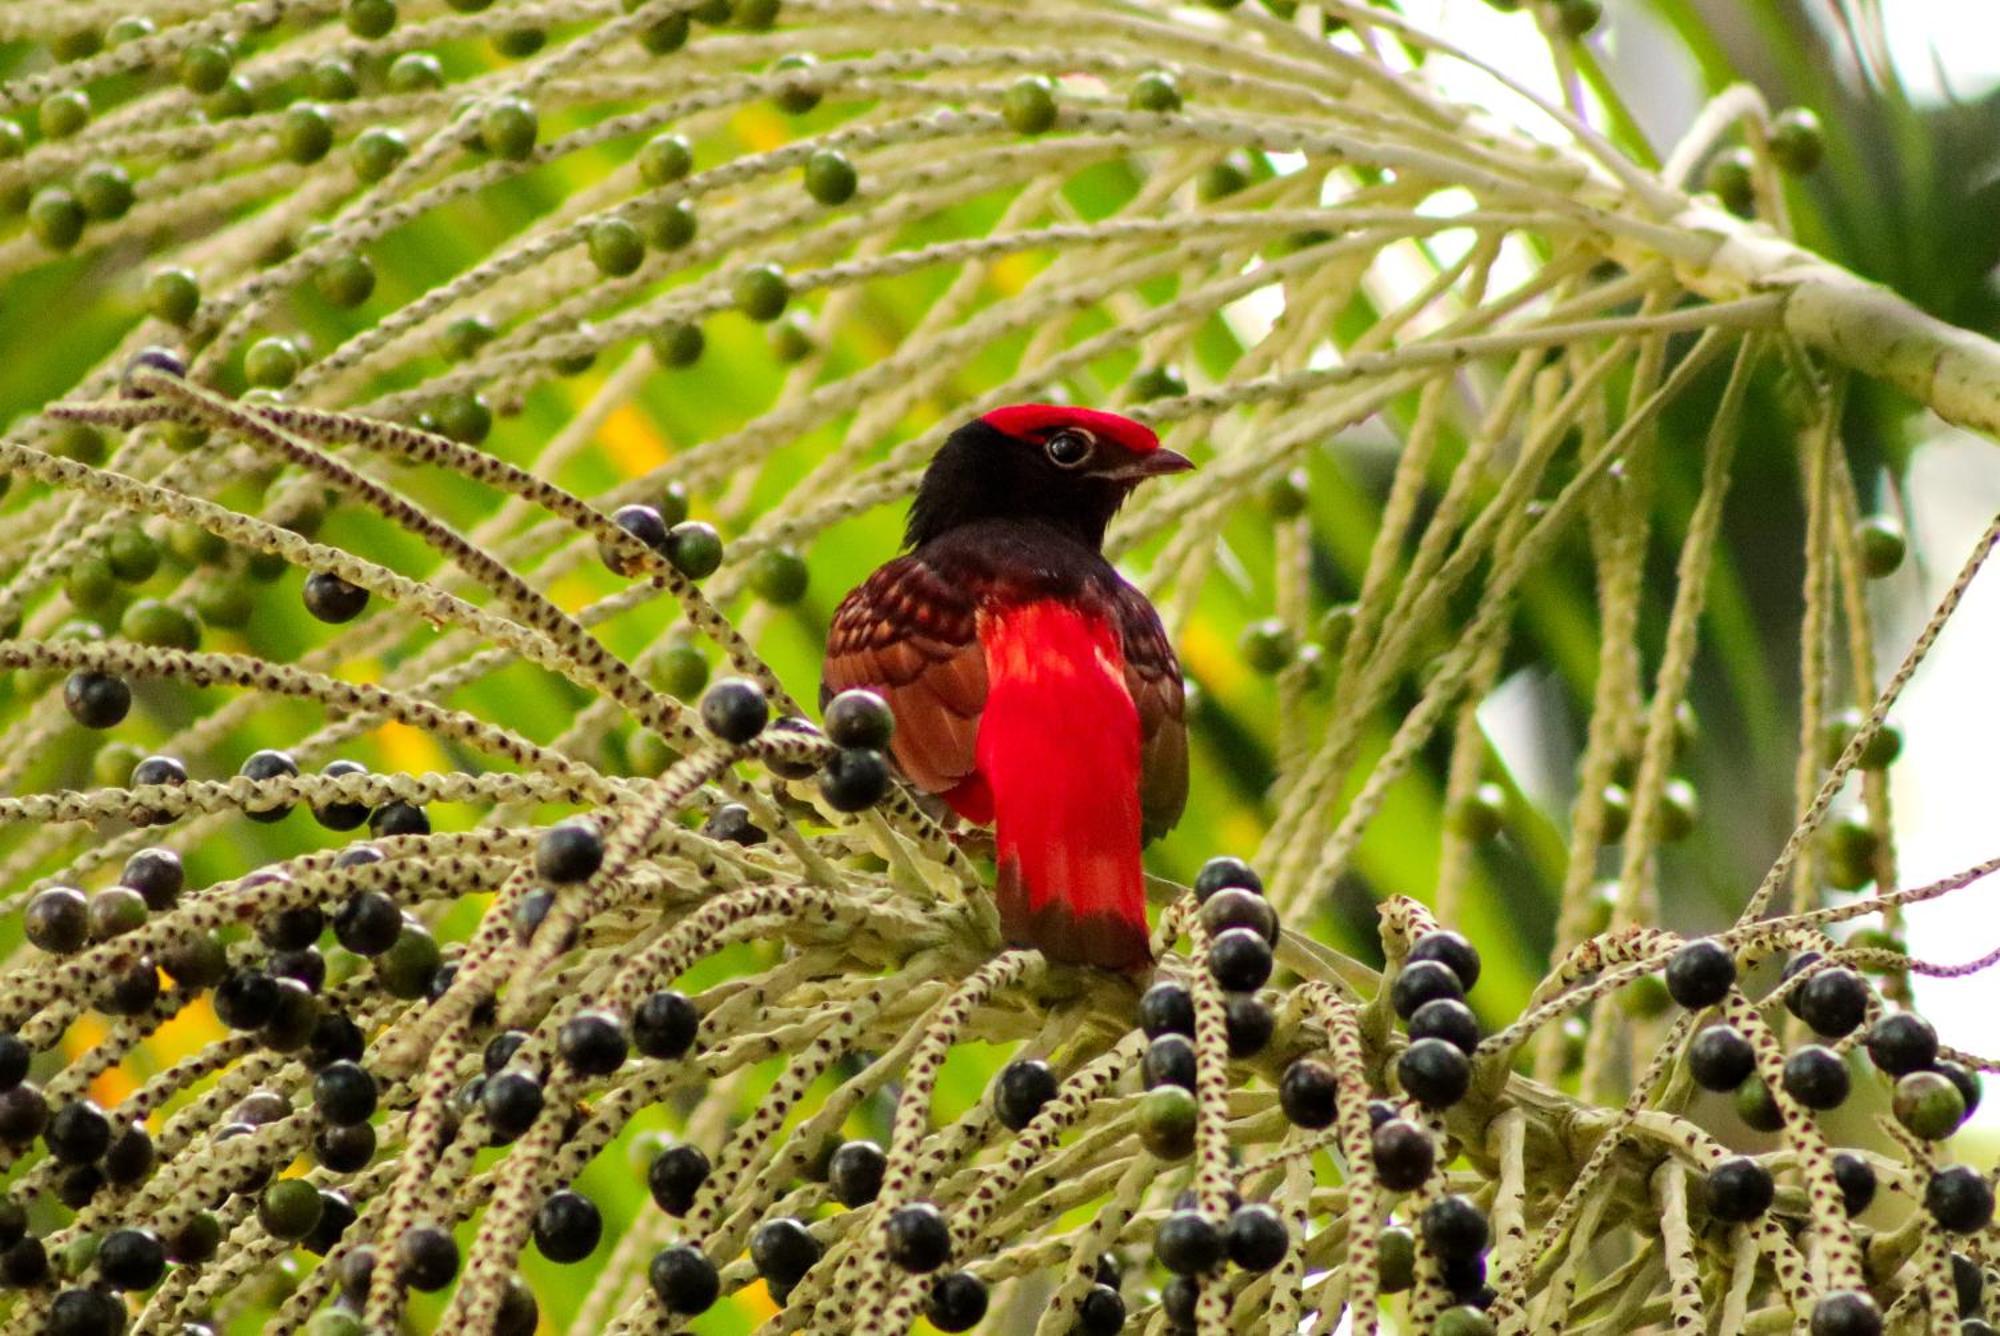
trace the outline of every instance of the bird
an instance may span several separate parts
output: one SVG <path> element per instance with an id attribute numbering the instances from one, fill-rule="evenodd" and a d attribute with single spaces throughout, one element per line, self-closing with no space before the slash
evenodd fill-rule
<path id="1" fill-rule="evenodd" d="M 903 553 L 880 566 L 836 607 L 828 637 L 820 703 L 855 687 L 877 692 L 893 712 L 892 760 L 912 786 L 939 796 L 965 821 L 994 827 L 996 904 L 1004 938 L 1060 962 L 1129 972 L 1150 963 L 1141 850 L 1176 824 L 1185 806 L 1188 778 L 1185 688 L 1178 660 L 1158 613 L 1102 554 L 1106 527 L 1136 486 L 1195 466 L 1144 425 L 1112 412 L 1028 402 L 991 410 L 952 431 L 928 464 L 908 513 Z"/>

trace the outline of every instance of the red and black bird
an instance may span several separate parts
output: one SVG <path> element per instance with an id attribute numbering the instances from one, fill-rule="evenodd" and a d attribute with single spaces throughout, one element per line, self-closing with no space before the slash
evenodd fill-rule
<path id="1" fill-rule="evenodd" d="M 1175 654 L 1154 608 L 1101 554 L 1106 525 L 1139 482 L 1194 467 L 1142 425 L 1111 413 L 1046 403 L 997 408 L 952 432 L 925 473 L 908 517 L 905 554 L 883 565 L 839 605 L 830 633 L 822 696 L 857 687 L 882 694 L 897 721 L 891 750 L 904 775 L 970 821 L 995 826 L 998 906 L 1008 941 L 1041 948 L 1051 959 L 1121 969 L 1143 966 L 1149 955 L 1140 847 L 1175 824 L 1186 802 L 1187 758 L 1183 681 Z"/>

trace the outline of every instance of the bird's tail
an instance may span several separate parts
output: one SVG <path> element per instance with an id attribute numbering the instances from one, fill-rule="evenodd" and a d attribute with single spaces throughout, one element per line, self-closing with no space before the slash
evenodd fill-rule
<path id="1" fill-rule="evenodd" d="M 996 894 L 1003 930 L 1010 941 L 1038 947 L 1054 960 L 1120 969 L 1142 966 L 1150 959 L 1141 859 L 1140 732 L 1116 633 L 1106 621 L 1055 601 L 1039 601 L 984 616 L 981 631 L 988 672 L 988 693 L 978 735 L 976 764 L 992 795 L 998 863 Z"/>

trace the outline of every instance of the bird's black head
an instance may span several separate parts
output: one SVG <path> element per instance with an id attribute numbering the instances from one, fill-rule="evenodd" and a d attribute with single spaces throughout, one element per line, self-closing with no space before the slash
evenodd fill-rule
<path id="1" fill-rule="evenodd" d="M 937 453 L 924 476 L 909 515 L 905 541 L 913 548 L 969 521 L 1004 518 L 1043 522 L 1098 550 L 1109 522 L 1133 488 L 1146 479 L 1195 467 L 1184 455 L 1161 447 L 1153 430 L 1117 414 L 1062 405 L 1024 404 L 994 410 L 954 431 Z"/>

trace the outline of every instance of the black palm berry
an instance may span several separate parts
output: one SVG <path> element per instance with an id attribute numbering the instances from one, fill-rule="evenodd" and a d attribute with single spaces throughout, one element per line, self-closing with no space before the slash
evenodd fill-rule
<path id="1" fill-rule="evenodd" d="M 1995 1210 L 1995 1194 L 1990 1180 L 1969 1165 L 1951 1165 L 1934 1173 L 1925 1189 L 1925 1207 L 1944 1229 L 1958 1233 L 1975 1233 L 1985 1229 L 1993 1221 Z"/>
<path id="2" fill-rule="evenodd" d="M 880 1146 L 871 1141 L 858 1140 L 844 1143 L 835 1150 L 829 1162 L 828 1181 L 836 1200 L 850 1208 L 857 1208 L 873 1202 L 878 1197 L 886 1167 L 886 1156 Z"/>
<path id="3" fill-rule="evenodd" d="M 64 704 L 75 721 L 84 727 L 96 729 L 108 729 L 123 721 L 129 712 L 132 701 L 130 686 L 121 677 L 97 671 L 81 671 L 73 674 L 65 681 Z"/>
<path id="4" fill-rule="evenodd" d="M 653 551 L 664 556 L 668 546 L 668 526 L 661 512 L 651 505 L 632 504 L 618 508 L 611 518 L 618 527 Z M 641 568 L 641 561 L 628 558 L 619 551 L 619 546 L 610 541 L 599 540 L 599 556 L 614 573 L 628 577 L 637 574 Z"/>
<path id="5" fill-rule="evenodd" d="M 313 1145 L 315 1159 L 328 1170 L 341 1173 L 357 1172 L 368 1165 L 374 1157 L 377 1141 L 373 1127 L 366 1122 L 343 1127 L 322 1127 L 315 1135 Z"/>
<path id="6" fill-rule="evenodd" d="M 1442 1260 L 1449 1261 L 1476 1258 L 1485 1250 L 1490 1237 L 1486 1218 L 1468 1198 L 1455 1194 L 1448 1194 L 1433 1201 L 1424 1210 L 1419 1221 L 1425 1245 Z"/>
<path id="7" fill-rule="evenodd" d="M 953 1271 L 936 1277 L 932 1282 L 926 1302 L 925 1315 L 930 1324 L 942 1332 L 957 1333 L 968 1331 L 982 1321 L 988 1309 L 989 1298 L 986 1283 L 967 1271 Z"/>
<path id="8" fill-rule="evenodd" d="M 317 993 L 324 983 L 326 976 L 326 960 L 317 948 L 310 946 L 299 950 L 276 952 L 269 959 L 269 969 L 278 979 L 295 981 L 312 993 Z"/>
<path id="9" fill-rule="evenodd" d="M 596 873 L 602 864 L 604 853 L 603 837 L 596 823 L 587 817 L 561 822 L 550 828 L 539 841 L 536 853 L 536 872 L 544 881 L 559 885 L 585 881 Z"/>
<path id="10" fill-rule="evenodd" d="M 1286 1068 L 1279 1083 L 1280 1105 L 1287 1119 L 1296 1126 L 1310 1130 L 1322 1129 L 1331 1125 L 1336 1115 L 1337 1078 L 1332 1068 L 1321 1062 L 1306 1057 L 1295 1061 Z"/>
<path id="11" fill-rule="evenodd" d="M 460 1260 L 458 1247 L 450 1232 L 433 1225 L 418 1225 L 407 1229 L 396 1242 L 396 1258 L 399 1274 L 410 1286 L 421 1291 L 435 1292 L 450 1284 L 457 1274 Z"/>
<path id="12" fill-rule="evenodd" d="M 1980 1105 L 1983 1082 L 1979 1073 L 1959 1062 L 1940 1060 L 1935 1065 L 1935 1070 L 1946 1077 L 1959 1091 L 1964 1107 L 1964 1116 L 1969 1118 Z"/>
<path id="13" fill-rule="evenodd" d="M 60 1177 L 55 1194 L 58 1201 L 73 1211 L 80 1211 L 89 1205 L 106 1180 L 101 1168 L 95 1163 L 73 1167 Z"/>
<path id="14" fill-rule="evenodd" d="M 1833 1158 L 1833 1174 L 1842 1196 L 1845 1213 L 1851 1217 L 1865 1212 L 1874 1199 L 1878 1184 L 1876 1173 L 1866 1160 L 1850 1152 L 1838 1152 Z"/>
<path id="15" fill-rule="evenodd" d="M 1718 1024 L 1704 1028 L 1696 1035 L 1688 1051 L 1690 1073 L 1697 1084 L 1708 1090 L 1720 1093 L 1734 1090 L 1753 1074 L 1755 1063 L 1754 1050 L 1749 1040 L 1733 1026 Z"/>
<path id="16" fill-rule="evenodd" d="M 149 1230 L 134 1228 L 119 1228 L 105 1235 L 100 1245 L 97 1258 L 100 1273 L 107 1284 L 118 1290 L 148 1290 L 164 1277 L 166 1262 L 165 1249 L 159 1237 Z"/>
<path id="17" fill-rule="evenodd" d="M 1261 896 L 1264 887 L 1259 875 L 1243 860 L 1229 856 L 1218 856 L 1208 860 L 1199 871 L 1193 887 L 1198 900 L 1204 902 L 1218 891 L 1228 887 L 1238 887 Z"/>
<path id="18" fill-rule="evenodd" d="M 702 825 L 701 834 L 708 838 L 749 846 L 761 845 L 768 837 L 768 833 L 753 823 L 747 806 L 729 802 L 718 807 Z"/>
<path id="19" fill-rule="evenodd" d="M 1752 1074 L 1734 1092 L 1733 1100 L 1738 1115 L 1747 1126 L 1759 1131 L 1776 1132 L 1785 1126 L 1785 1115 L 1762 1078 Z"/>
<path id="20" fill-rule="evenodd" d="M 738 677 L 728 677 L 715 682 L 703 696 L 700 707 L 703 724 L 715 736 L 725 742 L 740 745 L 748 743 L 762 731 L 769 719 L 769 705 L 762 688 L 750 680 Z"/>
<path id="21" fill-rule="evenodd" d="M 1865 1017 L 1869 998 L 1869 987 L 1858 973 L 1840 966 L 1822 970 L 1806 981 L 1799 991 L 1798 1015 L 1818 1034 L 1828 1038 L 1839 1038 L 1853 1031 Z"/>
<path id="22" fill-rule="evenodd" d="M 99 1159 L 109 1147 L 113 1131 L 111 1121 L 94 1101 L 85 1098 L 73 1101 L 56 1111 L 47 1124 L 45 1139 L 51 1154 L 61 1162 L 75 1165 L 92 1163 Z"/>
<path id="23" fill-rule="evenodd" d="M 139 850 L 127 860 L 119 878 L 119 883 L 139 892 L 150 910 L 159 911 L 171 907 L 184 887 L 184 871 L 180 856 L 171 850 L 154 847 Z"/>
<path id="24" fill-rule="evenodd" d="M 531 1127 L 542 1111 L 544 1099 L 542 1085 L 535 1077 L 524 1071 L 514 1070 L 501 1073 L 485 1081 L 480 1097 L 494 1144 L 503 1144 L 519 1137 Z"/>
<path id="25" fill-rule="evenodd" d="M 143 926 L 149 914 L 142 898 L 137 892 L 123 886 L 111 886 L 89 897 L 86 907 L 86 914 L 90 937 L 95 941 L 106 941 Z"/>
<path id="26" fill-rule="evenodd" d="M 1734 956 L 1726 946 L 1712 938 L 1703 938 L 1688 943 L 1677 950 L 1669 960 L 1665 972 L 1666 985 L 1675 1002 L 1688 1010 L 1698 1010 L 1719 1004 L 1737 980 Z"/>
<path id="27" fill-rule="evenodd" d="M 1809 1325 L 1810 1336 L 1880 1336 L 1883 1326 L 1880 1311 L 1869 1296 L 1857 1291 L 1837 1290 L 1828 1292 L 1814 1306 Z"/>
<path id="28" fill-rule="evenodd" d="M 1755 1220 L 1768 1210 L 1774 1198 L 1775 1186 L 1770 1172 L 1749 1157 L 1735 1156 L 1724 1160 L 1709 1172 L 1706 1179 L 1706 1198 L 1710 1212 L 1719 1219 L 1739 1223 Z"/>
<path id="29" fill-rule="evenodd" d="M 185 764 L 176 758 L 162 755 L 144 757 L 134 766 L 130 780 L 131 788 L 164 785 L 171 786 L 187 784 L 189 776 Z"/>
<path id="30" fill-rule="evenodd" d="M 45 1247 L 39 1238 L 23 1238 L 0 1254 L 0 1286 L 11 1288 L 24 1288 L 38 1284 L 47 1277 L 49 1269 Z"/>
<path id="31" fill-rule="evenodd" d="M 317 1223 L 300 1241 L 302 1248 L 323 1257 L 332 1250 L 358 1218 L 358 1213 L 345 1193 L 337 1191 L 321 1191 L 320 1196 L 321 1208 Z"/>
<path id="32" fill-rule="evenodd" d="M 1193 1276 L 1177 1276 L 1161 1288 L 1161 1309 L 1169 1331 L 1177 1336 L 1184 1336 L 1197 1330 L 1195 1314 L 1200 1294 L 1199 1282 Z"/>
<path id="33" fill-rule="evenodd" d="M 108 1182 L 121 1186 L 131 1186 L 143 1180 L 151 1173 L 156 1157 L 153 1141 L 142 1122 L 134 1122 L 116 1136 L 107 1150 L 103 1163 Z"/>
<path id="34" fill-rule="evenodd" d="M 1932 1025 L 1922 1017 L 1910 1012 L 1897 1012 L 1883 1015 L 1869 1031 L 1866 1042 L 1870 1057 L 1878 1069 L 1891 1076 L 1901 1076 L 1914 1071 L 1928 1069 L 1936 1060 L 1938 1052 L 1938 1037 Z"/>
<path id="35" fill-rule="evenodd" d="M 1155 1242 L 1155 1254 L 1162 1266 L 1172 1273 L 1186 1276 L 1199 1275 L 1210 1270 L 1222 1260 L 1226 1246 L 1223 1233 L 1212 1221 L 1198 1211 L 1183 1209 L 1170 1212 L 1159 1226 Z"/>
<path id="36" fill-rule="evenodd" d="M 1150 1040 L 1165 1034 L 1177 1034 L 1192 1037 L 1194 1033 L 1194 1008 L 1191 994 L 1180 983 L 1160 982 L 1151 986 L 1141 997 L 1138 1011 L 1140 1027 Z"/>
<path id="37" fill-rule="evenodd" d="M 125 1330 L 127 1314 L 124 1304 L 112 1295 L 96 1289 L 76 1288 L 64 1290 L 57 1295 L 50 1306 L 45 1330 L 48 1336 L 119 1336 Z"/>
<path id="38" fill-rule="evenodd" d="M 282 908 L 266 915 L 259 921 L 257 931 L 260 940 L 273 951 L 297 951 L 313 945 L 324 930 L 325 920 L 322 911 L 314 904 Z"/>
<path id="39" fill-rule="evenodd" d="M 539 1326 L 539 1306 L 531 1289 L 519 1276 L 509 1276 L 493 1329 L 493 1336 L 534 1336 Z"/>
<path id="40" fill-rule="evenodd" d="M 1464 988 L 1458 975 L 1451 967 L 1438 961 L 1419 961 L 1406 964 L 1397 974 L 1391 988 L 1391 1003 L 1398 1017 L 1406 1021 L 1425 1003 L 1436 999 L 1463 1000 Z"/>
<path id="41" fill-rule="evenodd" d="M 277 991 L 277 1002 L 270 1020 L 258 1030 L 259 1043 L 275 1051 L 292 1052 L 301 1049 L 309 1042 L 321 1013 L 319 1002 L 305 985 L 296 979 L 284 976 L 273 981 Z"/>
<path id="42" fill-rule="evenodd" d="M 1788 982 L 1805 970 L 1817 964 L 1824 959 L 1822 953 L 1815 951 L 1804 951 L 1788 959 L 1781 972 L 1781 983 Z M 1803 1019 L 1801 1010 L 1802 988 L 1795 988 L 1786 994 L 1785 1005 L 1792 1014 Z"/>
<path id="43" fill-rule="evenodd" d="M 656 1295 L 669 1312 L 691 1316 L 704 1312 L 713 1305 L 720 1293 L 719 1277 L 713 1263 L 696 1247 L 684 1243 L 668 1246 L 655 1255 L 649 1266 L 649 1281 Z"/>
<path id="44" fill-rule="evenodd" d="M 213 1004 L 216 1015 L 229 1029 L 243 1031 L 257 1029 L 271 1020 L 276 1012 L 279 999 L 279 983 L 268 975 L 257 971 L 237 971 L 222 980 L 214 989 Z"/>
<path id="45" fill-rule="evenodd" d="M 57 955 L 73 954 L 88 942 L 90 930 L 87 899 L 80 890 L 63 886 L 53 886 L 36 893 L 29 901 L 24 912 L 23 928 L 26 938 L 42 951 Z"/>
<path id="46" fill-rule="evenodd" d="M 393 800 L 369 814 L 368 823 L 371 834 L 378 837 L 431 834 L 432 827 L 425 809 L 419 805 Z"/>
<path id="47" fill-rule="evenodd" d="M 353 620 L 365 609 L 369 601 L 369 591 L 330 572 L 314 572 L 306 578 L 302 591 L 304 605 L 310 616 L 330 624 L 342 624 Z"/>
<path id="48" fill-rule="evenodd" d="M 562 1189 L 550 1194 L 539 1207 L 533 1222 L 533 1235 L 537 1248 L 553 1262 L 568 1264 L 583 1260 L 595 1250 L 602 1236 L 603 1221 L 598 1207 L 586 1197 L 570 1189 Z"/>
<path id="49" fill-rule="evenodd" d="M 1481 962 L 1477 949 L 1461 934 L 1444 929 L 1422 935 L 1413 943 L 1405 965 L 1425 961 L 1435 961 L 1446 965 L 1457 975 L 1464 990 L 1470 992 L 1480 976 Z"/>
<path id="50" fill-rule="evenodd" d="M 1224 989 L 1246 993 L 1262 986 L 1270 977 L 1273 966 L 1272 949 L 1263 936 L 1247 928 L 1233 928 L 1222 933 L 1211 942 L 1208 962 L 1210 973 Z"/>
<path id="51" fill-rule="evenodd" d="M 648 1186 L 655 1203 L 670 1216 L 683 1216 L 692 1207 L 696 1194 L 710 1174 L 710 1160 L 698 1147 L 683 1144 L 666 1148 L 653 1160 L 648 1173 Z M 840 1194 L 836 1175 L 836 1195 Z M 836 1153 L 836 1168 L 840 1156 Z"/>
<path id="52" fill-rule="evenodd" d="M 659 1059 L 675 1059 L 686 1053 L 696 1038 L 700 1020 L 699 1013 L 690 999 L 676 990 L 662 990 L 650 994 L 635 1010 L 631 1030 L 632 1045 L 644 1056 Z"/>
<path id="53" fill-rule="evenodd" d="M 826 737 L 841 748 L 864 748 L 880 751 L 886 749 L 894 732 L 894 714 L 880 694 L 864 689 L 853 689 L 837 694 L 827 704 L 823 714 Z"/>
<path id="54" fill-rule="evenodd" d="M 1278 1212 L 1265 1203 L 1249 1203 L 1237 1208 L 1230 1216 L 1225 1233 L 1226 1248 L 1230 1261 L 1243 1270 L 1254 1272 L 1268 1271 L 1283 1260 L 1290 1243 L 1289 1230 Z"/>
<path id="55" fill-rule="evenodd" d="M 337 1061 L 321 1069 L 315 1077 L 313 1085 L 315 1103 L 324 1121 L 335 1126 L 347 1126 L 368 1121 L 376 1109 L 378 1095 L 376 1081 L 370 1073 L 353 1061 Z"/>
<path id="56" fill-rule="evenodd" d="M 523 942 L 530 941 L 555 904 L 555 894 L 546 887 L 535 887 L 522 895 L 516 903 L 511 917 L 517 939 Z"/>
<path id="57" fill-rule="evenodd" d="M 1801 1104 L 1810 1109 L 1823 1110 L 1835 1108 L 1845 1101 L 1850 1091 L 1850 1077 L 1843 1059 L 1832 1050 L 1820 1045 L 1806 1045 L 1788 1056 L 1784 1066 L 1783 1079 L 1786 1091 Z"/>
<path id="58" fill-rule="evenodd" d="M 1479 1044 L 1480 1032 L 1477 1017 L 1465 1003 L 1453 999 L 1439 998 L 1421 1005 L 1409 1019 L 1408 1030 L 1411 1040 L 1434 1038 L 1446 1041 L 1469 1055 Z"/>
<path id="59" fill-rule="evenodd" d="M 1452 1044 L 1440 1039 L 1427 1038 L 1414 1041 L 1398 1060 L 1397 1073 L 1402 1088 L 1421 1103 L 1430 1108 L 1448 1108 L 1463 1097 L 1470 1086 L 1471 1066 L 1466 1054 Z"/>
<path id="60" fill-rule="evenodd" d="M 325 828 L 336 831 L 345 831 L 357 828 L 369 820 L 370 810 L 364 803 L 334 801 L 313 806 L 313 812 L 316 820 Z M 366 774 L 366 768 L 357 762 L 338 758 L 323 767 L 321 774 L 328 778 L 339 778 L 344 776 Z"/>
<path id="61" fill-rule="evenodd" d="M 1960 1318 L 1975 1318 L 1979 1315 L 1985 1281 L 1984 1274 L 1977 1263 L 1963 1253 L 1953 1252 L 1950 1257 L 1954 1289 Z"/>
<path id="62" fill-rule="evenodd" d="M 301 1240 L 317 1225 L 322 1207 L 319 1191 L 302 1178 L 287 1178 L 271 1183 L 261 1194 L 257 1209 L 259 1221 L 274 1237 L 289 1241 Z"/>
<path id="63" fill-rule="evenodd" d="M 393 946 L 402 929 L 402 913 L 392 898 L 379 891 L 361 890 L 348 897 L 334 914 L 333 927 L 336 940 L 349 951 L 364 957 L 378 956 Z"/>
<path id="64" fill-rule="evenodd" d="M 365 1047 L 365 1037 L 356 1023 L 338 1012 L 323 1012 L 316 1024 L 308 1043 L 307 1060 L 310 1067 L 317 1070 L 339 1061 L 359 1062 Z"/>
<path id="65" fill-rule="evenodd" d="M 1184 1034 L 1163 1034 L 1146 1047 L 1146 1056 L 1140 1060 L 1140 1076 L 1144 1076 L 1148 1090 L 1158 1086 L 1179 1086 L 1184 1090 L 1194 1090 L 1194 1043 Z"/>
<path id="66" fill-rule="evenodd" d="M 1374 1127 L 1372 1134 L 1372 1152 L 1377 1176 L 1383 1185 L 1393 1191 L 1406 1192 L 1418 1188 L 1431 1173 L 1435 1160 L 1435 1147 L 1428 1133 L 1407 1119 L 1391 1118 Z"/>
<path id="67" fill-rule="evenodd" d="M 804 1223 L 794 1217 L 776 1217 L 761 1224 L 750 1239 L 750 1257 L 759 1274 L 771 1285 L 781 1287 L 794 1286 L 820 1258 L 824 1247 L 808 1230 Z"/>
<path id="68" fill-rule="evenodd" d="M 1442 1282 L 1458 1303 L 1478 1309 L 1490 1304 L 1490 1299 L 1483 1303 L 1479 1302 L 1482 1291 L 1486 1291 L 1486 1260 L 1481 1254 L 1443 1259 L 1440 1268 Z M 1439 1328 L 1448 1333 L 1452 1328 L 1442 1321 Z M 1492 1330 L 1490 1322 L 1484 1330 Z"/>
<path id="69" fill-rule="evenodd" d="M 628 1052 L 628 1041 L 625 1029 L 616 1017 L 607 1011 L 593 1009 L 580 1012 L 564 1023 L 558 1034 L 558 1052 L 564 1061 L 583 1076 L 604 1076 L 616 1071 L 625 1063 Z"/>
<path id="70" fill-rule="evenodd" d="M 887 1250 L 890 1260 L 905 1270 L 920 1274 L 934 1271 L 949 1259 L 951 1248 L 950 1230 L 945 1218 L 935 1205 L 925 1202 L 915 1202 L 896 1208 L 886 1222 Z"/>
<path id="71" fill-rule="evenodd" d="M 1202 924 L 1213 938 L 1233 929 L 1248 929 L 1270 944 L 1275 945 L 1279 937 L 1280 924 L 1274 908 L 1260 895 L 1242 888 L 1226 887 L 1216 892 L 1203 903 L 1200 913 Z"/>
<path id="72" fill-rule="evenodd" d="M 1047 1102 L 1056 1096 L 1059 1081 L 1047 1063 L 1035 1058 L 1012 1061 L 1000 1072 L 993 1090 L 992 1105 L 996 1118 L 1010 1130 L 1019 1131 L 1025 1128 Z"/>
<path id="73" fill-rule="evenodd" d="M 1087 1291 L 1079 1305 L 1077 1320 L 1073 1330 L 1074 1336 L 1115 1336 L 1124 1329 L 1127 1311 L 1123 1297 L 1114 1286 L 1099 1283 L 1094 1285 Z"/>
<path id="74" fill-rule="evenodd" d="M 485 1074 L 491 1076 L 504 1069 L 515 1054 L 531 1038 L 526 1031 L 509 1029 L 494 1035 L 483 1050 L 482 1063 Z"/>
<path id="75" fill-rule="evenodd" d="M 213 1211 L 197 1211 L 187 1222 L 166 1241 L 169 1259 L 178 1263 L 193 1264 L 211 1260 L 219 1249 L 222 1237 L 222 1227 Z M 370 1250 L 362 1249 L 362 1253 L 372 1257 Z"/>
<path id="76" fill-rule="evenodd" d="M 1232 992 L 1225 996 L 1225 1016 L 1228 1052 L 1233 1059 L 1243 1059 L 1255 1056 L 1267 1046 L 1275 1029 L 1275 1019 L 1270 1010 L 1251 993 Z"/>
<path id="77" fill-rule="evenodd" d="M 851 813 L 865 810 L 880 801 L 890 790 L 891 776 L 887 759 L 880 751 L 863 748 L 846 748 L 835 753 L 820 771 L 821 794 L 829 806 L 838 811 Z"/>
<path id="78" fill-rule="evenodd" d="M 265 781 L 298 776 L 299 770 L 296 761 L 286 752 L 268 749 L 255 752 L 244 761 L 238 773 L 254 781 Z M 255 808 L 246 808 L 245 814 L 255 821 L 269 823 L 280 821 L 293 809 L 291 803 L 279 803 Z"/>
<path id="79" fill-rule="evenodd" d="M 26 1236 L 28 1219 L 25 1207 L 19 1202 L 9 1198 L 0 1198 L 0 1253 L 12 1248 Z"/>
<path id="80" fill-rule="evenodd" d="M 49 1111 L 45 1097 L 34 1083 L 25 1081 L 0 1094 L 0 1140 L 15 1147 L 24 1146 L 42 1133 L 49 1123 Z"/>

